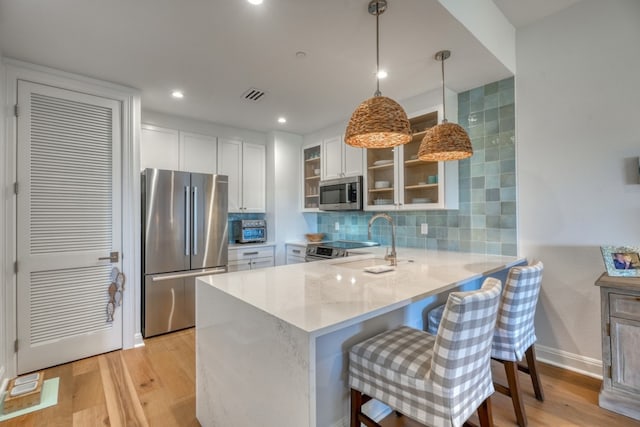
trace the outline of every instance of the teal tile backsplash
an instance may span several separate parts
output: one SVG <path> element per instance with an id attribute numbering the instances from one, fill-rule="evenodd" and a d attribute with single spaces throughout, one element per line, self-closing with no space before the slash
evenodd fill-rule
<path id="1" fill-rule="evenodd" d="M 516 255 L 517 248 L 516 211 L 516 187 L 514 78 L 509 78 L 458 94 L 458 123 L 468 131 L 474 148 L 474 156 L 459 162 L 459 210 L 388 212 L 396 222 L 397 246 L 506 255 Z M 324 232 L 328 239 L 367 240 L 367 223 L 373 212 L 337 212 L 317 214 L 318 232 Z M 372 239 L 385 245 L 390 244 L 390 225 L 378 219 L 372 228 Z M 420 226 L 423 222 L 429 225 L 428 236 L 420 235 Z M 335 222 L 340 223 L 340 231 L 334 231 Z"/>

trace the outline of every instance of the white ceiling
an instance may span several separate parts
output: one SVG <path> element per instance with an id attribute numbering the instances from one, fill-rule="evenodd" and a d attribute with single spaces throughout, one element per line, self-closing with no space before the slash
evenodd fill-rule
<path id="1" fill-rule="evenodd" d="M 375 86 L 375 18 L 367 13 L 368 0 L 265 0 L 263 5 L 255 7 L 242 0 L 29 0 L 0 0 L 0 48 L 3 56 L 26 61 L 134 87 L 141 91 L 143 109 L 152 110 L 260 131 L 279 129 L 304 135 L 347 118 L 359 103 L 373 94 Z M 446 63 L 446 85 L 457 92 L 510 76 L 510 72 L 435 0 L 390 0 L 388 9 L 380 18 L 381 66 L 389 71 L 389 77 L 381 82 L 382 94 L 400 100 L 440 86 L 440 66 L 432 57 L 437 50 L 450 49 L 453 55 Z M 521 25 L 570 5 L 577 0 L 494 0 L 512 22 Z M 241 96 L 250 86 L 266 91 L 267 95 L 257 104 L 243 100 Z M 175 100 L 169 96 L 172 89 L 184 89 L 185 99 Z M 275 121 L 279 115 L 287 116 L 288 123 L 279 126 Z M 296 58 L 296 51 L 307 52 L 306 58 Z"/>

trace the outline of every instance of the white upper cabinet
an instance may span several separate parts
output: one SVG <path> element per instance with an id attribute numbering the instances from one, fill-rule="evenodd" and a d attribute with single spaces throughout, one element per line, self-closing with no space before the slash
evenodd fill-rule
<path id="1" fill-rule="evenodd" d="M 242 141 L 228 140 L 220 138 L 218 145 L 218 173 L 224 175 L 228 175 L 228 192 L 229 196 L 228 203 L 228 212 L 242 212 L 241 208 L 242 204 L 242 189 L 241 185 L 242 169 Z"/>
<path id="2" fill-rule="evenodd" d="M 266 150 L 264 145 L 244 143 L 242 157 L 243 163 L 242 188 L 243 212 L 266 212 Z"/>
<path id="3" fill-rule="evenodd" d="M 366 191 L 364 199 L 364 210 L 403 210 L 458 209 L 459 202 L 458 195 L 458 161 L 440 162 L 426 162 L 418 159 L 419 147 L 427 129 L 437 124 L 440 110 L 436 110 L 419 115 L 410 119 L 413 136 L 412 142 L 393 148 L 366 150 L 366 168 L 367 172 L 364 177 L 364 184 Z"/>
<path id="4" fill-rule="evenodd" d="M 141 169 L 153 168 L 215 174 L 217 169 L 217 138 L 183 131 L 144 124 L 142 129 L 140 149 Z"/>
<path id="5" fill-rule="evenodd" d="M 352 147 L 344 143 L 341 135 L 323 140 L 322 145 L 322 180 L 339 178 L 347 176 L 353 176 L 362 175 L 363 171 L 363 149 Z"/>
<path id="6" fill-rule="evenodd" d="M 148 125 L 142 125 L 140 145 L 140 169 L 153 168 L 172 170 L 178 170 L 180 166 L 179 162 L 180 154 L 180 139 L 178 130 L 169 129 Z"/>
<path id="7" fill-rule="evenodd" d="M 218 142 L 218 173 L 229 176 L 229 182 L 228 186 L 229 194 L 228 211 L 240 213 L 257 212 L 266 212 L 266 153 L 265 146 L 257 144 L 245 143 L 241 141 L 225 139 L 220 138 Z"/>
<path id="8" fill-rule="evenodd" d="M 190 172 L 215 174 L 217 171 L 217 138 L 209 136 L 185 132 L 180 131 L 180 170 Z"/>
<path id="9" fill-rule="evenodd" d="M 343 176 L 356 176 L 363 175 L 363 170 L 364 156 L 365 150 L 342 143 L 343 150 Z"/>

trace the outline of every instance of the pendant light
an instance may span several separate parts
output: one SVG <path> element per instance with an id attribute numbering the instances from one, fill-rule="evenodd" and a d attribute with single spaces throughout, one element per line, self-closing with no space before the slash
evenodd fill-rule
<path id="1" fill-rule="evenodd" d="M 425 161 L 442 161 L 459 160 L 467 158 L 473 155 L 473 148 L 469 137 L 467 133 L 460 125 L 453 123 L 449 123 L 446 118 L 445 97 L 444 62 L 452 53 L 448 50 L 436 52 L 435 59 L 442 62 L 442 86 L 443 108 L 443 118 L 442 123 L 428 129 L 421 143 L 418 154 L 419 159 Z"/>
<path id="2" fill-rule="evenodd" d="M 376 16 L 376 78 L 377 84 L 376 91 L 373 97 L 366 100 L 359 105 L 353 113 L 346 129 L 345 138 L 346 144 L 361 148 L 387 148 L 408 143 L 412 139 L 409 121 L 403 108 L 395 101 L 389 98 L 382 96 L 379 87 L 379 15 L 385 11 L 387 6 L 387 0 L 371 0 L 368 6 L 369 13 Z"/>

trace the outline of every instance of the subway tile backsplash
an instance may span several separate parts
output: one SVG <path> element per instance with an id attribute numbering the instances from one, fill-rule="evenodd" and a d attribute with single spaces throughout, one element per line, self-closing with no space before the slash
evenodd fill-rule
<path id="1" fill-rule="evenodd" d="M 515 127 L 514 78 L 509 78 L 458 94 L 458 123 L 468 131 L 474 148 L 474 156 L 459 162 L 459 210 L 388 212 L 395 220 L 398 246 L 505 255 L 516 255 L 517 247 L 516 212 Z M 324 232 L 328 239 L 367 240 L 367 223 L 373 212 L 318 213 L 318 232 Z M 390 244 L 390 226 L 382 220 L 377 220 L 372 229 L 372 239 L 385 245 Z M 420 235 L 420 226 L 423 222 L 429 225 L 428 236 Z M 336 221 L 340 226 L 339 232 L 334 229 Z"/>

